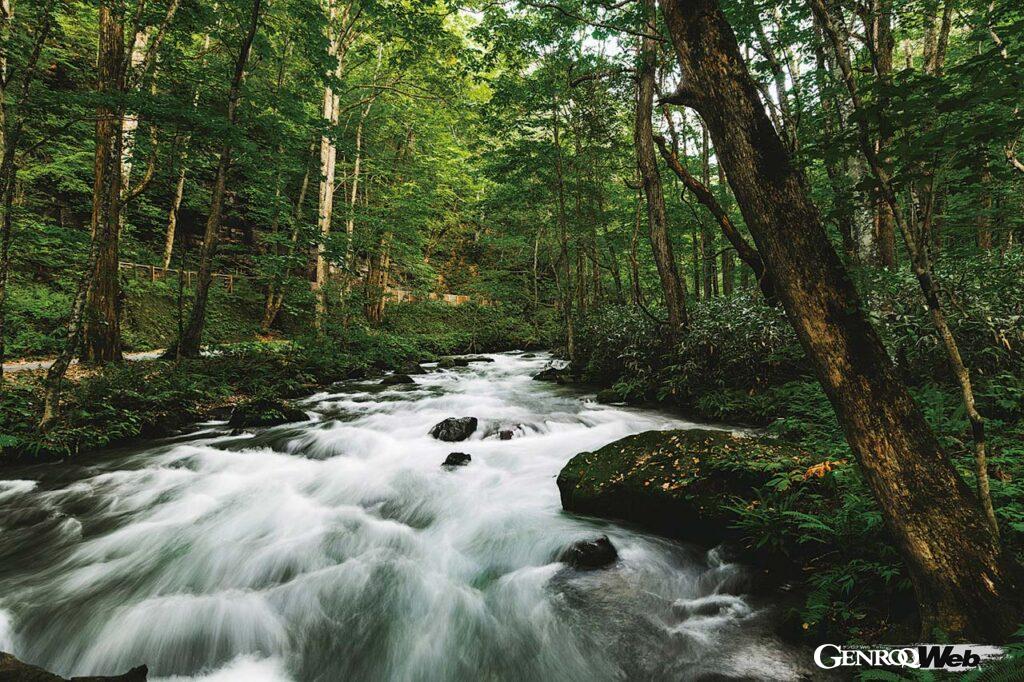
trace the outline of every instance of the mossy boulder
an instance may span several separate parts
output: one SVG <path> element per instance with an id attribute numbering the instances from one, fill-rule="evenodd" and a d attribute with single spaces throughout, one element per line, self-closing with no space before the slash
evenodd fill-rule
<path id="1" fill-rule="evenodd" d="M 258 398 L 236 406 L 231 415 L 228 426 L 234 428 L 266 427 L 295 422 L 306 421 L 310 418 L 305 412 L 285 402 L 270 398 Z"/>
<path id="2" fill-rule="evenodd" d="M 813 465 L 814 456 L 796 446 L 762 439 L 734 437 L 730 432 L 704 430 L 647 431 L 616 441 L 596 451 L 579 453 L 564 466 L 557 479 L 563 508 L 570 512 L 629 521 L 670 537 L 711 544 L 738 539 L 732 525 L 737 515 L 728 508 L 738 500 L 756 498 L 755 491 L 779 472 Z"/>

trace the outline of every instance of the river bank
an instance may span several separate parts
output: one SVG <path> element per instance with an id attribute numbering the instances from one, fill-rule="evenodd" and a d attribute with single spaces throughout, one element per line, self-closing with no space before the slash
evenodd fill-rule
<path id="1" fill-rule="evenodd" d="M 73 366 L 67 374 L 61 418 L 45 435 L 36 429 L 42 402 L 42 367 L 8 375 L 0 395 L 0 467 L 18 463 L 54 461 L 141 438 L 165 436 L 185 426 L 227 414 L 236 405 L 265 399 L 286 400 L 303 397 L 335 382 L 359 376 L 380 376 L 418 361 L 430 361 L 451 354 L 548 346 L 544 331 L 526 323 L 517 313 L 500 307 L 450 306 L 428 303 L 407 305 L 394 311 L 386 327 L 378 329 L 332 322 L 322 336 L 299 336 L 285 340 L 263 340 L 214 346 L 200 359 L 173 362 L 150 357 L 100 368 Z"/>

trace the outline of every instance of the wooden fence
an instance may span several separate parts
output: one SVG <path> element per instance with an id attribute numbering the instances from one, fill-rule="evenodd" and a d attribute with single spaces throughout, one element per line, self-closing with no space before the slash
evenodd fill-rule
<path id="1" fill-rule="evenodd" d="M 414 302 L 422 300 L 441 301 L 453 306 L 469 303 L 473 300 L 469 295 L 429 293 L 425 296 L 415 296 L 412 291 L 388 286 L 385 290 L 385 300 L 391 303 Z M 181 272 L 179 269 L 124 261 L 119 261 L 120 269 L 132 272 L 138 277 L 145 278 L 153 282 L 172 276 L 179 277 Z M 230 273 L 212 273 L 213 280 L 222 280 L 227 291 L 233 293 L 235 280 L 246 280 L 249 276 Z M 184 270 L 185 288 L 191 288 L 198 275 L 196 271 Z M 477 303 L 484 306 L 491 305 L 491 301 L 484 299 L 477 299 Z M 311 282 L 311 288 L 316 285 Z"/>
<path id="2" fill-rule="evenodd" d="M 164 279 L 169 275 L 180 276 L 181 270 L 174 268 L 166 268 L 159 266 L 120 261 L 119 268 L 135 273 L 154 282 L 160 279 Z M 212 273 L 213 281 L 222 280 L 228 292 L 233 292 L 235 279 L 247 279 L 247 276 L 228 273 Z M 184 270 L 186 288 L 190 288 L 199 275 L 196 271 Z"/>

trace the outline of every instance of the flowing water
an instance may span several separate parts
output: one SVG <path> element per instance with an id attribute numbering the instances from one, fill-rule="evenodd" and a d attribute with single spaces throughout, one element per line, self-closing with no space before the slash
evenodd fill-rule
<path id="1" fill-rule="evenodd" d="M 146 662 L 154 679 L 267 680 L 555 680 L 796 679 L 809 673 L 807 651 L 790 649 L 771 633 L 772 607 L 744 595 L 753 587 L 743 568 L 722 561 L 718 553 L 669 541 L 620 525 L 568 515 L 561 511 L 555 477 L 569 457 L 639 431 L 694 426 L 669 414 L 597 404 L 580 392 L 530 380 L 549 360 L 514 353 L 493 355 L 496 362 L 416 376 L 416 386 L 385 388 L 367 383 L 347 382 L 303 402 L 314 421 L 232 436 L 218 423 L 182 439 L 102 454 L 82 464 L 29 468 L 0 483 L 0 649 L 65 675 L 110 674 Z M 603 533 L 610 537 L 621 557 L 611 568 L 580 573 L 555 560 L 567 544 Z M 466 443 L 443 444 L 426 435 L 432 425 L 449 416 L 477 416 L 481 427 Z M 452 450 L 472 454 L 470 465 L 447 471 L 439 465 Z M 501 428 L 516 428 L 513 440 L 499 440 Z"/>

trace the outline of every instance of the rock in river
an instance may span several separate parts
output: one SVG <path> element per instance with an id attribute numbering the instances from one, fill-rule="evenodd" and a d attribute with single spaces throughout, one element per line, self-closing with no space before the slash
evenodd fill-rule
<path id="1" fill-rule="evenodd" d="M 396 373 L 384 377 L 379 384 L 384 385 L 402 385 L 415 384 L 415 381 L 407 374 Z"/>
<path id="2" fill-rule="evenodd" d="M 310 418 L 305 412 L 282 401 L 270 398 L 258 398 L 235 407 L 227 425 L 232 428 L 262 427 L 271 426 L 294 422 L 306 421 Z"/>
<path id="3" fill-rule="evenodd" d="M 9 653 L 0 652 L 0 681 L 21 682 L 63 682 L 67 679 L 51 673 L 41 668 L 23 663 Z M 146 666 L 139 666 L 121 675 L 107 676 L 89 676 L 71 678 L 76 682 L 99 682 L 103 681 L 120 682 L 143 682 L 147 680 L 148 670 Z"/>
<path id="4" fill-rule="evenodd" d="M 539 381 L 553 382 L 561 384 L 570 383 L 574 380 L 567 368 L 548 367 L 533 377 L 534 380 Z"/>
<path id="5" fill-rule="evenodd" d="M 451 452 L 441 466 L 447 468 L 451 468 L 459 466 L 464 466 L 469 464 L 471 460 L 471 456 L 469 454 L 458 452 Z"/>
<path id="6" fill-rule="evenodd" d="M 794 446 L 755 438 L 736 438 L 728 432 L 704 430 L 648 431 L 616 441 L 593 452 L 579 453 L 567 463 L 557 478 L 563 508 L 568 511 L 606 518 L 623 519 L 672 537 L 712 544 L 736 538 L 735 515 L 729 508 L 737 499 L 756 499 L 755 491 L 780 471 L 806 468 L 813 464 L 814 456 Z"/>
<path id="7" fill-rule="evenodd" d="M 616 561 L 618 555 L 616 550 L 607 536 L 602 535 L 596 538 L 578 541 L 566 548 L 559 556 L 559 560 L 579 570 L 591 570 L 603 567 Z"/>
<path id="8" fill-rule="evenodd" d="M 429 434 L 436 439 L 448 442 L 454 442 L 466 440 L 473 434 L 477 427 L 479 421 L 474 417 L 465 417 L 457 418 L 448 418 L 437 424 L 430 430 Z"/>

